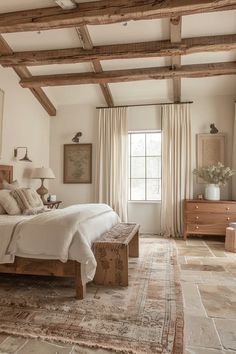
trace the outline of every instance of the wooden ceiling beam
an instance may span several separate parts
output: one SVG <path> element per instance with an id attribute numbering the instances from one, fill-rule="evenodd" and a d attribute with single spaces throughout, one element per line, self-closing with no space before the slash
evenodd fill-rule
<path id="1" fill-rule="evenodd" d="M 168 40 L 125 44 L 98 46 L 96 46 L 90 49 L 76 48 L 49 50 L 36 51 L 14 52 L 16 53 L 3 52 L 0 46 L 0 65 L 8 67 L 9 66 L 27 66 L 57 64 L 70 64 L 84 62 L 88 62 L 100 60 L 126 59 L 139 58 L 160 57 L 184 55 L 205 52 L 228 51 L 236 49 L 236 34 L 227 35 L 209 36 L 182 39 L 181 43 L 172 43 Z"/>
<path id="2" fill-rule="evenodd" d="M 236 9 L 236 0 L 170 0 L 168 1 L 164 0 L 160 1 L 147 0 L 143 1 L 137 0 L 103 0 L 84 3 L 80 3 L 74 10 L 64 10 L 58 7 L 43 8 L 37 9 L 20 11 L 0 14 L 0 32 L 5 33 L 28 31 L 48 30 L 48 29 L 72 27 L 87 25 L 94 25 L 114 23 L 135 20 L 164 18 L 168 18 L 207 12 L 218 11 L 232 10 Z"/>
<path id="3" fill-rule="evenodd" d="M 170 37 L 171 43 L 181 43 L 182 22 L 182 18 L 180 17 L 170 18 Z M 173 90 L 174 102 L 181 102 L 181 77 L 176 77 L 178 78 L 173 78 Z M 172 59 L 172 68 L 180 68 L 181 66 L 181 56 L 179 55 L 175 55 L 177 56 L 172 56 L 171 61 Z"/>
<path id="4" fill-rule="evenodd" d="M 31 91 L 36 98 L 50 116 L 55 116 L 56 114 L 56 109 L 42 89 L 42 88 L 38 87 L 36 88 L 30 88 Z M 32 78 L 32 76 L 27 67 L 23 66 L 19 66 L 15 67 L 13 65 L 13 69 L 20 78 L 21 80 L 26 79 Z M 11 54 L 12 50 L 8 44 L 0 34 L 0 54 Z"/>
<path id="5" fill-rule="evenodd" d="M 93 49 L 93 45 L 87 26 L 83 26 L 79 27 L 76 27 L 76 29 L 83 47 L 83 49 L 87 50 L 89 51 Z M 113 107 L 114 105 L 113 98 L 108 84 L 104 83 L 100 83 L 100 87 L 108 107 Z M 92 65 L 95 73 L 102 73 L 103 71 L 102 66 L 99 60 L 97 59 L 93 59 L 92 61 Z"/>
<path id="6" fill-rule="evenodd" d="M 100 73 L 89 72 L 76 74 L 77 73 L 49 75 L 34 76 L 20 81 L 21 86 L 25 88 L 30 88 L 52 86 L 80 85 L 87 84 L 101 84 L 122 82 L 146 80 L 153 80 L 172 79 L 176 77 L 189 78 L 197 78 L 224 75 L 236 75 L 236 62 L 224 62 L 222 63 L 199 64 L 182 66 L 179 68 L 165 67 L 145 68 L 111 71 L 104 71 Z"/>

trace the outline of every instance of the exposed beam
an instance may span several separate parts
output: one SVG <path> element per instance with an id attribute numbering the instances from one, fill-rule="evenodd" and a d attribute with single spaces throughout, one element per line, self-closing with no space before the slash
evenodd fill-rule
<path id="1" fill-rule="evenodd" d="M 176 77 L 191 78 L 196 78 L 223 75 L 236 75 L 236 62 L 224 62 L 222 63 L 198 64 L 181 66 L 180 68 L 172 69 L 172 67 L 160 67 L 112 71 L 106 71 L 99 73 L 88 72 L 86 73 L 81 73 L 49 75 L 34 76 L 30 78 L 21 80 L 20 83 L 22 87 L 30 88 L 50 86 L 94 84 L 123 82 L 145 80 L 151 80 L 172 79 Z"/>
<path id="2" fill-rule="evenodd" d="M 54 106 L 40 87 L 36 87 L 38 88 L 32 88 L 30 89 L 33 94 L 50 116 L 55 116 L 56 114 L 56 110 Z M 13 69 L 20 78 L 21 80 L 24 79 L 32 78 L 32 76 L 27 67 L 23 66 L 19 66 L 15 67 L 13 65 Z M 3 54 L 10 54 L 12 53 L 12 49 L 10 47 L 1 35 L 0 36 L 0 53 Z"/>
<path id="3" fill-rule="evenodd" d="M 170 18 L 170 35 L 171 43 L 181 43 L 181 36 L 182 22 L 182 18 L 180 17 Z M 179 78 L 173 78 L 173 90 L 174 102 L 180 102 L 181 100 L 181 77 L 177 77 Z M 172 56 L 172 68 L 180 68 L 181 64 L 181 56 L 179 55 L 175 55 L 177 56 Z"/>
<path id="4" fill-rule="evenodd" d="M 181 43 L 171 43 L 169 40 L 124 44 L 100 46 L 96 46 L 91 49 L 75 48 L 36 51 L 16 52 L 11 54 L 8 52 L 3 52 L 0 46 L 0 53 L 5 55 L 0 56 L 0 65 L 7 66 L 14 66 L 23 65 L 27 66 L 57 64 L 68 64 L 84 62 L 89 62 L 99 60 L 127 59 L 138 58 L 159 57 L 183 55 L 204 52 L 227 51 L 236 49 L 236 34 L 229 35 L 207 36 L 203 37 L 189 38 L 182 39 Z"/>
<path id="5" fill-rule="evenodd" d="M 76 29 L 84 49 L 89 51 L 93 49 L 93 44 L 88 30 L 86 26 L 76 27 Z M 101 82 L 100 87 L 101 89 L 106 102 L 109 108 L 114 106 L 114 104 L 111 92 L 109 87 L 108 84 L 102 84 Z M 92 65 L 95 73 L 99 73 L 103 72 L 103 70 L 100 62 L 97 58 L 92 60 Z"/>
<path id="6" fill-rule="evenodd" d="M 148 0 L 143 1 L 137 0 L 103 0 L 84 3 L 80 3 L 77 8 L 70 10 L 64 10 L 58 7 L 45 8 L 0 14 L 0 32 L 5 33 L 10 32 L 33 31 L 57 28 L 73 27 L 87 25 L 93 25 L 123 22 L 123 21 L 172 17 L 208 12 L 229 10 L 236 9 L 236 0 L 168 0 L 158 0 L 160 1 Z"/>

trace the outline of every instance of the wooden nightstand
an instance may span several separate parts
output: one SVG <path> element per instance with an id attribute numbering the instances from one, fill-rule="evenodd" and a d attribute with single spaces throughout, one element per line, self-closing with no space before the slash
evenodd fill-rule
<path id="1" fill-rule="evenodd" d="M 58 209 L 59 205 L 63 202 L 61 201 L 51 201 L 47 202 L 44 202 L 44 205 L 51 209 Z"/>

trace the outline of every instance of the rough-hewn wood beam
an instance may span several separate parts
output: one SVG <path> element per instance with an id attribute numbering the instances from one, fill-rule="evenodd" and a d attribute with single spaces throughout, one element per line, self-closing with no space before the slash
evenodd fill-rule
<path id="1" fill-rule="evenodd" d="M 55 116 L 56 114 L 56 110 L 54 106 L 40 87 L 36 87 L 38 88 L 32 88 L 30 89 L 33 94 L 47 112 L 50 116 Z M 21 79 L 25 79 L 33 77 L 27 68 L 27 67 L 23 66 L 19 66 L 15 67 L 13 65 L 13 69 L 20 78 Z M 10 54 L 12 53 L 12 49 L 10 47 L 1 35 L 0 36 L 0 54 Z"/>
<path id="2" fill-rule="evenodd" d="M 176 17 L 170 19 L 170 35 L 171 43 L 180 43 L 181 41 L 182 17 Z M 173 90 L 174 102 L 180 102 L 181 100 L 181 78 L 179 77 L 177 78 L 173 78 Z M 181 64 L 181 56 L 179 55 L 175 55 L 177 56 L 172 56 L 172 68 L 180 68 Z"/>
<path id="3" fill-rule="evenodd" d="M 49 75 L 34 76 L 30 78 L 21 80 L 20 83 L 22 87 L 31 88 L 49 86 L 81 85 L 86 84 L 94 84 L 123 82 L 145 80 L 150 80 L 173 79 L 174 77 L 195 78 L 223 75 L 236 75 L 236 62 L 224 62 L 222 63 L 198 64 L 181 66 L 180 68 L 172 69 L 172 67 L 164 67 L 146 68 L 111 71 L 106 71 L 99 73 L 88 72 L 86 73 L 80 73 Z"/>
<path id="4" fill-rule="evenodd" d="M 3 53 L 0 47 L 0 53 L 5 55 L 0 56 L 0 65 L 7 66 L 16 66 L 20 65 L 31 66 L 38 65 L 61 64 L 88 62 L 99 60 L 127 59 L 138 58 L 159 57 L 183 55 L 204 52 L 228 51 L 236 49 L 236 34 L 230 35 L 207 36 L 203 37 L 189 38 L 182 39 L 181 43 L 172 43 L 168 40 L 147 42 L 100 46 L 96 46 L 91 49 L 75 48 L 51 50 L 17 52 L 10 54 L 7 52 Z"/>
<path id="5" fill-rule="evenodd" d="M 7 13 L 0 14 L 0 32 L 4 33 L 9 32 L 34 31 L 56 28 L 75 27 L 85 25 L 93 25 L 113 23 L 134 20 L 149 19 L 180 16 L 215 11 L 231 10 L 236 8 L 236 0 L 167 0 L 161 0 L 157 1 L 151 0 L 147 0 L 143 1 L 139 0 L 104 0 L 85 3 L 80 3 L 74 10 L 63 10 L 58 7 L 45 8 Z"/>
<path id="6" fill-rule="evenodd" d="M 89 51 L 93 49 L 93 44 L 88 30 L 86 26 L 82 26 L 76 28 L 78 34 L 81 42 L 84 49 Z M 108 106 L 108 107 L 112 107 L 115 105 L 114 104 L 111 92 L 109 87 L 108 84 L 100 84 L 100 87 L 102 91 L 103 95 Z M 99 73 L 103 72 L 103 70 L 100 62 L 97 58 L 92 60 L 92 65 L 95 73 Z"/>

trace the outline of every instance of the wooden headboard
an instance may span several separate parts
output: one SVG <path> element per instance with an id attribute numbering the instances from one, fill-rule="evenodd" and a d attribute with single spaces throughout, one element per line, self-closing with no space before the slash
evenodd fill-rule
<path id="1" fill-rule="evenodd" d="M 13 177 L 13 166 L 5 165 L 0 165 L 0 190 L 2 187 L 2 181 L 5 180 L 9 183 L 12 183 Z"/>

